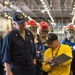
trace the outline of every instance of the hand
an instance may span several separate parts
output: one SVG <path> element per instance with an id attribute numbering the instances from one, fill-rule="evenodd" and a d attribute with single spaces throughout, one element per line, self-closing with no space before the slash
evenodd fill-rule
<path id="1" fill-rule="evenodd" d="M 33 64 L 36 65 L 36 59 L 33 59 Z"/>
<path id="2" fill-rule="evenodd" d="M 9 70 L 10 71 L 6 71 L 6 75 L 13 75 L 11 71 Z"/>
<path id="3" fill-rule="evenodd" d="M 60 65 L 57 63 L 52 63 L 48 65 L 51 67 L 55 67 Z"/>
<path id="4" fill-rule="evenodd" d="M 50 68 L 51 67 L 59 66 L 59 64 L 51 61 L 53 58 L 48 57 L 45 61 L 45 62 L 49 64 Z"/>
<path id="5" fill-rule="evenodd" d="M 54 58 L 49 57 L 45 59 L 45 62 L 48 63 Z"/>
<path id="6" fill-rule="evenodd" d="M 41 53 L 41 51 L 37 50 L 36 53 Z"/>

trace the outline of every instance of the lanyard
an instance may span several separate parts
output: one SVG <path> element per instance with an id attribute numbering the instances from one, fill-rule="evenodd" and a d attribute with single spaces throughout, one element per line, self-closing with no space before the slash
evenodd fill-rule
<path id="1" fill-rule="evenodd" d="M 60 50 L 60 44 L 55 54 L 55 56 L 53 56 L 53 49 L 52 52 L 52 56 L 53 58 L 57 56 L 58 54 L 59 48 Z"/>

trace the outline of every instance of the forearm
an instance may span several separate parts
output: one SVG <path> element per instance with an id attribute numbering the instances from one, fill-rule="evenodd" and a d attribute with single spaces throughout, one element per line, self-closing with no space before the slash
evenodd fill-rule
<path id="1" fill-rule="evenodd" d="M 6 71 L 10 71 L 10 64 L 8 63 L 4 63 L 4 64 Z"/>
<path id="2" fill-rule="evenodd" d="M 3 64 L 5 65 L 6 71 L 6 75 L 13 75 L 12 71 L 11 73 L 10 64 L 8 63 Z"/>

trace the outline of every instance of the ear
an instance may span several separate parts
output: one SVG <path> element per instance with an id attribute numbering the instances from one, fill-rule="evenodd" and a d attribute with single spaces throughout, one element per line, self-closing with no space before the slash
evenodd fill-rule
<path id="1" fill-rule="evenodd" d="M 54 40 L 58 42 L 59 40 L 58 39 Z"/>
<path id="2" fill-rule="evenodd" d="M 15 26 L 16 26 L 16 22 L 14 21 L 11 23 Z"/>

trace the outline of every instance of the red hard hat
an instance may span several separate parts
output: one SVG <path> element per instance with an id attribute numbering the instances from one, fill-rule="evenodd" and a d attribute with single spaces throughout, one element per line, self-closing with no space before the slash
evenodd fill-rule
<path id="1" fill-rule="evenodd" d="M 37 26 L 36 22 L 33 20 L 29 20 L 28 22 L 31 27 L 33 26 Z"/>
<path id="2" fill-rule="evenodd" d="M 43 21 L 42 22 L 41 21 L 39 25 L 41 29 L 48 29 L 48 23 Z"/>
<path id="3" fill-rule="evenodd" d="M 66 28 L 67 29 L 74 29 L 73 25 L 71 23 L 67 25 Z"/>

